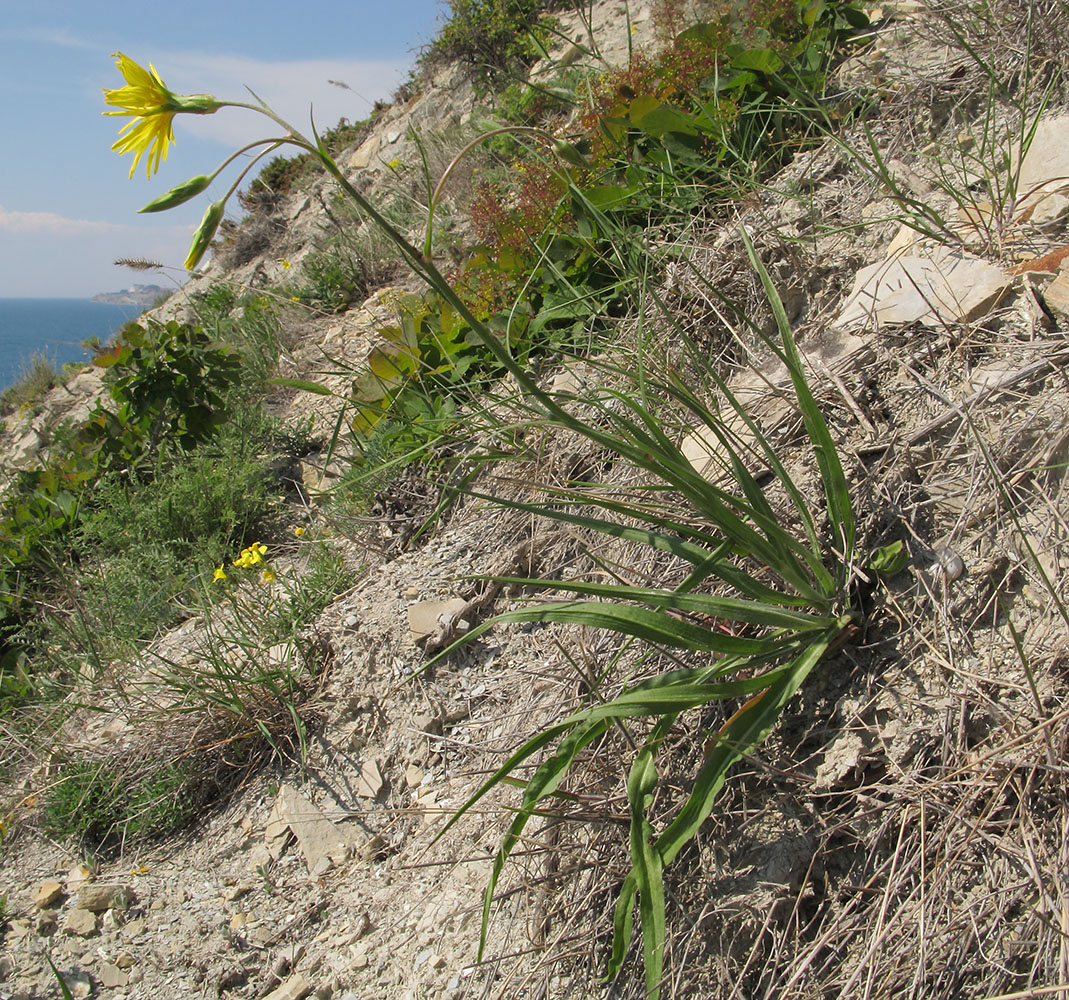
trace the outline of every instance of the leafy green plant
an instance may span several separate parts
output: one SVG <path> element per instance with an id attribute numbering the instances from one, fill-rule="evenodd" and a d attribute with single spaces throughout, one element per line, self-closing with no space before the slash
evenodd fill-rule
<path id="1" fill-rule="evenodd" d="M 313 251 L 303 263 L 303 283 L 287 290 L 291 298 L 320 311 L 334 313 L 346 311 L 351 305 L 363 299 L 370 293 L 372 285 L 358 256 L 347 248 L 338 245 L 322 250 Z"/>
<path id="2" fill-rule="evenodd" d="M 842 134 L 840 113 L 818 102 L 807 102 L 807 114 L 814 130 L 839 148 L 853 168 L 876 181 L 897 208 L 896 218 L 921 236 L 1003 260 L 1012 246 L 1036 235 L 1029 221 L 1036 206 L 1036 192 L 1022 189 L 1022 169 L 1042 118 L 1065 80 L 1061 63 L 1050 59 L 1051 36 L 1066 13 L 1064 5 L 1056 5 L 1042 28 L 1033 5 L 990 4 L 941 6 L 933 12 L 933 30 L 964 56 L 961 71 L 969 75 L 968 96 L 960 110 L 968 120 L 955 113 L 921 154 L 914 168 L 931 189 L 920 196 L 905 179 L 899 165 L 893 164 L 871 128 L 862 124 L 860 136 Z M 781 81 L 786 89 L 800 95 L 804 88 L 784 74 Z M 992 39 L 1011 33 L 1017 36 L 1002 50 Z"/>
<path id="3" fill-rule="evenodd" d="M 300 711 L 325 664 L 326 649 L 304 629 L 337 593 L 351 583 L 351 576 L 339 559 L 314 542 L 306 573 L 296 574 L 278 572 L 266 558 L 267 547 L 258 543 L 246 547 L 234 561 L 217 569 L 203 603 L 214 608 L 208 612 L 191 657 L 173 658 L 153 654 L 149 663 L 149 689 L 169 694 L 169 715 L 211 718 L 230 741 L 259 741 L 281 756 L 296 753 L 303 760 L 307 745 L 307 727 Z"/>
<path id="4" fill-rule="evenodd" d="M 639 743 L 627 780 L 632 864 L 617 903 L 610 977 L 619 971 L 631 934 L 636 895 L 639 904 L 648 995 L 659 995 L 665 927 L 663 872 L 709 816 L 730 767 L 764 740 L 809 672 L 844 638 L 854 618 L 848 595 L 854 552 L 854 523 L 848 487 L 832 438 L 810 391 L 783 307 L 762 264 L 748 245 L 776 318 L 781 340 L 772 348 L 787 368 L 821 480 L 828 517 L 824 530 L 765 435 L 715 372 L 708 375 L 757 443 L 745 449 L 726 423 L 681 382 L 644 380 L 633 392 L 605 390 L 589 423 L 557 420 L 649 475 L 649 495 L 639 500 L 617 499 L 600 491 L 566 491 L 542 503 L 501 503 L 575 527 L 648 547 L 652 553 L 669 554 L 691 568 L 680 585 L 666 589 L 575 581 L 511 580 L 574 593 L 594 600 L 550 601 L 508 612 L 480 625 L 454 646 L 471 641 L 496 623 L 555 622 L 605 629 L 648 644 L 711 655 L 707 665 L 669 670 L 608 697 L 598 692 L 591 705 L 542 731 L 514 752 L 453 816 L 443 833 L 491 790 L 544 751 L 549 753 L 523 783 L 523 801 L 497 853 L 484 901 L 483 946 L 495 886 L 528 821 L 555 792 L 581 753 L 610 728 L 644 718 L 650 726 Z M 656 834 L 650 810 L 658 783 L 657 752 L 679 714 L 716 701 L 744 701 L 712 739 L 685 801 L 669 824 Z M 695 471 L 647 401 L 659 395 L 679 405 L 721 448 L 728 485 L 719 485 Z M 755 455 L 770 468 L 802 531 L 791 532 L 747 467 Z M 686 510 L 677 512 L 658 499 L 667 488 L 685 499 Z"/>
<path id="5" fill-rule="evenodd" d="M 240 358 L 226 346 L 213 342 L 204 329 L 171 321 L 166 324 L 152 324 L 145 330 L 135 325 L 126 327 L 117 346 L 94 360 L 95 366 L 111 370 L 114 378 L 108 391 L 118 407 L 114 412 L 98 405 L 86 423 L 86 433 L 94 440 L 106 461 L 136 462 L 142 455 L 154 455 L 164 438 L 186 450 L 209 439 L 225 419 L 224 394 L 240 377 Z"/>

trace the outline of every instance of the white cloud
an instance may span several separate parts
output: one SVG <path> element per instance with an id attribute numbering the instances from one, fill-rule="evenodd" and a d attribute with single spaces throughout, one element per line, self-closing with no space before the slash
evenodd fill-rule
<path id="1" fill-rule="evenodd" d="M 30 211 L 9 211 L 0 206 L 0 231 L 23 234 L 28 233 L 49 233 L 55 235 L 67 235 L 93 233 L 116 233 L 131 231 L 134 227 L 99 221 L 68 218 L 52 212 Z"/>
<path id="2" fill-rule="evenodd" d="M 0 30 L 0 39 L 7 39 L 20 42 L 41 43 L 56 45 L 61 47 L 88 50 L 99 49 L 99 45 L 65 29 L 42 26 L 16 30 L 4 29 Z"/>

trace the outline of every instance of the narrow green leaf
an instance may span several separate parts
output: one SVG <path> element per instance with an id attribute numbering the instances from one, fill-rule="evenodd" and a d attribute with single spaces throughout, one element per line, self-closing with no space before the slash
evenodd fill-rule
<path id="1" fill-rule="evenodd" d="M 711 630 L 636 606 L 596 602 L 551 602 L 535 607 L 509 611 L 495 619 L 499 622 L 559 622 L 612 631 L 669 647 L 729 654 L 763 655 L 777 645 L 768 639 L 755 639 L 738 637 Z"/>
<path id="2" fill-rule="evenodd" d="M 658 609 L 670 609 L 700 613 L 715 619 L 796 630 L 816 630 L 827 627 L 831 619 L 807 614 L 757 602 L 708 594 L 699 594 L 622 585 L 587 583 L 572 580 L 562 581 L 504 577 L 500 582 L 560 590 L 609 598 L 622 602 L 639 602 Z"/>
<path id="3" fill-rule="evenodd" d="M 600 720 L 579 726 L 561 740 L 556 751 L 537 768 L 526 787 L 521 807 L 502 843 L 495 858 L 490 879 L 485 890 L 478 959 L 482 960 L 486 942 L 490 909 L 495 888 L 505 863 L 519 839 L 525 826 L 541 799 L 553 793 L 566 774 L 577 754 L 586 746 L 604 732 L 608 724 Z"/>
<path id="4" fill-rule="evenodd" d="M 719 734 L 716 745 L 699 771 L 691 793 L 679 814 L 658 839 L 657 847 L 665 864 L 669 863 L 695 834 L 709 814 L 730 767 L 745 754 L 761 743 L 774 726 L 786 704 L 850 621 L 847 615 L 792 660 L 763 694 L 750 701 L 732 717 Z"/>
<path id="5" fill-rule="evenodd" d="M 630 770 L 626 786 L 630 812 L 629 842 L 639 898 L 643 944 L 644 967 L 647 995 L 652 1000 L 658 1000 L 660 979 L 662 974 L 666 923 L 661 854 L 651 844 L 652 828 L 646 814 L 652 802 L 658 779 L 652 746 L 648 743 L 637 755 Z M 668 725 L 661 724 L 656 735 L 663 737 Z"/>
<path id="6" fill-rule="evenodd" d="M 292 388 L 322 396 L 328 396 L 333 394 L 331 390 L 324 385 L 308 380 L 293 378 L 283 378 L 280 377 L 267 379 L 268 383 L 290 388 Z"/>
<path id="7" fill-rule="evenodd" d="M 853 557 L 854 541 L 854 522 L 849 490 L 840 460 L 826 423 L 809 388 L 800 354 L 794 341 L 783 305 L 768 273 L 756 253 L 748 235 L 743 228 L 741 232 L 752 265 L 758 273 L 774 314 L 781 337 L 782 347 L 803 418 L 821 474 L 830 519 L 841 564 L 840 585 L 847 565 Z"/>

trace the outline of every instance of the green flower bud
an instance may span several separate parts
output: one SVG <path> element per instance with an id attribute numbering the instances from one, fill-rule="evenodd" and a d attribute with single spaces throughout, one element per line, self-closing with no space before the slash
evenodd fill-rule
<path id="1" fill-rule="evenodd" d="M 211 95 L 200 94 L 196 95 L 172 95 L 174 110 L 179 113 L 210 114 L 222 107 L 226 106 L 224 102 L 218 100 Z"/>
<path id="2" fill-rule="evenodd" d="M 583 154 L 576 145 L 562 140 L 559 140 L 553 143 L 553 150 L 560 158 L 576 167 L 584 168 L 590 166 L 590 162 Z"/>
<path id="3" fill-rule="evenodd" d="M 193 177 L 171 189 L 163 195 L 155 199 L 138 211 L 142 213 L 150 213 L 164 211 L 182 204 L 204 191 L 210 184 L 211 178 L 203 175 Z"/>
<path id="4" fill-rule="evenodd" d="M 199 263 L 215 235 L 224 214 L 224 201 L 219 201 L 211 204 L 206 211 L 194 236 L 189 253 L 185 261 L 185 268 L 192 271 Z"/>

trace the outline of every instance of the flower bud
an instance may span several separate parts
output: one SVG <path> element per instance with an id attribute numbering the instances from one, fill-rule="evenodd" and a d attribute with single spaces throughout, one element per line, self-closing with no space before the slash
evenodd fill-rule
<path id="1" fill-rule="evenodd" d="M 199 263 L 215 235 L 224 214 L 224 201 L 219 201 L 211 204 L 206 211 L 194 236 L 189 253 L 185 261 L 185 268 L 192 271 Z"/>
<path id="2" fill-rule="evenodd" d="M 210 184 L 211 178 L 204 175 L 198 175 L 178 185 L 149 203 L 139 210 L 140 213 L 150 213 L 164 211 L 182 204 L 204 191 Z"/>
<path id="3" fill-rule="evenodd" d="M 210 114 L 225 106 L 225 102 L 219 101 L 211 95 L 202 94 L 192 95 L 172 95 L 174 109 L 177 113 Z"/>
<path id="4" fill-rule="evenodd" d="M 576 167 L 585 168 L 590 166 L 590 162 L 583 154 L 577 146 L 573 144 L 562 140 L 559 140 L 553 143 L 553 150 L 560 158 Z"/>

